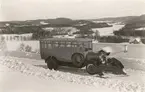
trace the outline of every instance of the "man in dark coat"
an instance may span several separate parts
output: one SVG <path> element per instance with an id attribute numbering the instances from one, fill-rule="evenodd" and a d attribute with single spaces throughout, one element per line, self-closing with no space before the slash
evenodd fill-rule
<path id="1" fill-rule="evenodd" d="M 102 49 L 96 53 L 94 52 L 88 52 L 87 56 L 86 54 L 86 58 L 88 62 L 88 63 L 93 64 L 95 67 L 95 74 L 97 74 L 101 77 L 104 75 L 103 72 L 104 71 L 107 58 L 107 56 L 111 53 L 110 49 L 109 51 L 107 47 L 107 50 L 105 49 L 106 50 Z"/>

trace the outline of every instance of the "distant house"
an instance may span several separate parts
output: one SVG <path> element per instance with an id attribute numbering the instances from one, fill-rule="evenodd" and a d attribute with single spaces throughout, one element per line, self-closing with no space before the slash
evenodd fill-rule
<path id="1" fill-rule="evenodd" d="M 137 38 L 131 38 L 129 41 L 130 44 L 142 44 L 142 42 L 140 38 L 139 37 Z"/>

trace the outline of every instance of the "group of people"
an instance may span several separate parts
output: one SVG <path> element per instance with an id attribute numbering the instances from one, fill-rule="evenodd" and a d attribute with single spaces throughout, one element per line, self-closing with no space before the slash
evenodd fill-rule
<path id="1" fill-rule="evenodd" d="M 88 54 L 87 60 L 88 58 L 88 62 L 91 62 L 95 65 L 93 66 L 97 66 L 96 67 L 95 71 L 96 69 L 95 73 L 99 75 L 101 78 L 104 74 L 102 73 L 106 70 L 104 69 L 108 70 L 106 69 L 110 67 L 108 67 L 110 63 L 111 64 L 113 65 L 114 64 L 117 68 L 115 69 L 112 68 L 112 66 L 111 66 L 112 70 L 116 70 L 118 68 L 118 70 L 117 71 L 122 73 L 125 74 L 123 71 L 124 66 L 122 64 L 120 61 L 114 58 L 107 57 L 112 53 L 112 49 L 110 47 L 106 47 L 104 48 L 103 48 L 99 51 L 98 52 L 93 54 L 93 52 L 91 56 L 91 53 L 89 56 Z"/>

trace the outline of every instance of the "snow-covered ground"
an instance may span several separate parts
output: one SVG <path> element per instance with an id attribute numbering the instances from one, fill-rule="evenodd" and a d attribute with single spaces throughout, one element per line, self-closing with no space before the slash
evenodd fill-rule
<path id="1" fill-rule="evenodd" d="M 48 80 L 44 79 L 41 78 L 41 79 L 35 76 L 29 75 L 30 76 L 26 75 L 25 75 L 17 71 L 15 71 L 3 65 L 0 65 L 0 92 L 52 92 L 50 91 L 57 92 L 95 92 L 97 91 L 102 92 L 106 92 L 104 91 L 108 90 L 108 92 L 112 92 L 114 91 L 108 88 L 102 87 L 95 87 L 82 84 L 81 85 L 79 84 L 69 83 L 61 81 L 49 79 Z"/>
<path id="2" fill-rule="evenodd" d="M 83 69 L 79 69 L 67 67 L 61 67 L 56 71 L 47 69 L 46 65 L 42 59 L 41 61 L 40 55 L 35 53 L 28 53 L 16 51 L 10 51 L 3 53 L 5 52 L 0 51 L 0 92 L 41 92 L 39 91 L 46 92 L 50 91 L 57 92 L 64 92 L 68 91 L 72 92 L 74 91 L 79 92 L 83 91 L 84 92 L 145 92 L 145 59 L 141 59 L 129 58 L 117 57 L 121 60 L 125 67 L 125 70 L 129 76 L 117 75 L 109 74 L 105 74 L 105 78 L 99 78 L 98 75 L 93 75 L 95 76 L 90 75 Z M 131 53 L 130 51 L 135 50 L 135 53 L 131 52 L 133 53 L 131 54 L 135 54 L 139 57 L 141 53 L 138 53 L 135 49 L 131 49 L 128 51 Z M 101 48 L 103 44 L 99 44 L 101 45 L 95 45 Z M 145 47 L 142 45 L 140 46 L 140 50 Z M 134 45 L 134 48 L 138 48 L 138 45 Z M 119 47 L 115 45 L 117 47 L 114 47 L 118 50 L 117 48 L 120 48 L 120 44 Z M 126 56 L 129 54 L 123 54 L 122 55 Z M 114 46 L 114 43 L 110 45 Z"/>
<path id="3" fill-rule="evenodd" d="M 116 92 L 108 88 L 104 87 L 95 87 L 82 84 L 69 83 L 57 80 L 51 79 L 46 79 L 48 80 L 41 78 L 39 78 L 35 76 L 31 75 L 25 75 L 17 71 L 15 71 L 5 66 L 0 64 L 0 92 L 52 92 L 50 91 L 55 92 L 94 92 L 98 91 L 99 92 L 106 92 L 107 89 L 107 92 Z"/>
<path id="4" fill-rule="evenodd" d="M 25 44 L 26 47 L 27 45 L 31 46 L 33 51 L 39 49 L 40 48 L 39 41 L 6 41 L 7 47 L 8 52 L 9 51 L 13 51 L 17 50 L 20 46 L 20 44 L 23 44 L 21 43 Z"/>
<path id="5" fill-rule="evenodd" d="M 58 71 L 50 70 L 43 67 L 34 66 L 34 65 L 30 63 L 33 60 L 31 59 L 19 59 L 12 57 L 5 56 L 1 56 L 0 59 L 0 64 L 6 66 L 11 69 L 17 72 L 19 72 L 15 76 L 21 76 L 20 73 L 21 71 L 21 73 L 25 74 L 25 78 L 24 77 L 16 77 L 15 83 L 23 82 L 24 81 L 24 83 L 23 85 L 17 85 L 20 86 L 19 90 L 25 88 L 25 90 L 25 91 L 30 88 L 29 92 L 38 92 L 33 90 L 37 90 L 37 88 L 39 92 L 42 86 L 43 88 L 44 86 L 44 90 L 48 90 L 45 88 L 47 85 L 48 89 L 49 89 L 54 92 L 62 92 L 59 90 L 59 91 L 55 89 L 59 89 L 61 86 L 62 91 L 63 89 L 64 91 L 67 84 L 67 88 L 65 92 L 70 89 L 72 92 L 74 88 L 75 89 L 78 89 L 79 91 L 88 92 L 94 92 L 99 90 L 99 92 L 109 92 L 110 89 L 110 92 L 144 92 L 145 90 L 145 71 L 135 70 L 131 69 L 127 69 L 125 70 L 129 75 L 130 76 L 117 75 L 109 74 L 105 74 L 105 77 L 107 78 L 103 79 L 96 76 L 98 75 L 92 76 L 86 73 L 82 70 L 76 70 L 72 72 L 73 69 L 68 68 L 64 68 L 69 70 L 71 71 L 66 71 L 61 69 Z M 26 87 L 23 87 L 26 82 L 25 80 L 27 80 L 32 84 L 33 84 L 34 80 L 36 83 L 32 86 L 26 85 Z M 44 80 L 39 80 L 42 82 L 38 82 L 35 77 L 37 77 L 42 79 Z M 52 86 L 51 82 L 52 83 L 50 80 L 54 80 L 53 89 Z M 11 83 L 11 85 L 9 84 L 12 90 L 13 87 L 16 89 Z M 2 88 L 4 87 L 6 91 L 6 87 L 8 86 L 2 86 Z M 57 84 L 55 88 L 54 85 L 54 84 Z M 6 84 L 4 83 L 0 84 L 2 85 Z M 58 88 L 59 85 L 58 84 L 62 85 L 59 87 Z M 71 90 L 71 86 L 73 89 L 72 90 Z M 35 86 L 34 85 L 36 85 L 36 89 L 35 88 Z M 34 63 L 36 63 L 37 62 L 32 62 Z M 9 81 L 5 82 L 8 83 Z M 66 84 L 62 83 L 65 82 Z M 15 77 L 13 80 L 14 81 Z M 16 81 L 19 80 L 18 82 Z M 30 77 L 31 75 L 31 79 Z"/>
<path id="6" fill-rule="evenodd" d="M 134 44 L 122 43 L 124 44 L 120 43 L 94 43 L 93 46 L 93 50 L 96 51 L 97 51 L 101 48 L 108 46 L 112 48 L 113 52 L 112 51 L 111 56 L 119 57 L 126 58 L 141 59 L 145 59 L 145 45 L 143 44 Z M 125 48 L 125 44 L 127 47 L 127 51 L 128 52 L 124 53 Z"/>

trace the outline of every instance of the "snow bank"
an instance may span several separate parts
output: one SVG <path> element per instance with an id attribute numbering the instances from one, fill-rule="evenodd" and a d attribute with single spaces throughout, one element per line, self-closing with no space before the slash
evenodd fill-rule
<path id="1" fill-rule="evenodd" d="M 143 64 L 145 64 L 145 59 L 141 59 L 129 58 L 123 58 L 125 59 L 132 62 L 135 62 L 142 65 Z"/>
<path id="2" fill-rule="evenodd" d="M 19 71 L 25 74 L 30 75 L 37 76 L 41 78 L 49 79 L 60 80 L 68 82 L 80 84 L 84 84 L 96 86 L 98 87 L 99 86 L 106 86 L 110 88 L 112 88 L 116 90 L 116 92 L 144 92 L 145 90 L 145 83 L 141 84 L 143 83 L 138 83 L 130 81 L 126 81 L 115 79 L 110 79 L 112 78 L 105 79 L 94 76 L 86 75 L 88 74 L 84 75 L 80 75 L 64 72 L 51 70 L 38 67 L 30 65 L 31 64 L 25 64 L 20 61 L 19 61 L 16 59 L 5 56 L 1 57 L 0 58 L 0 64 L 2 64 L 8 67 L 17 71 Z M 112 77 L 112 75 L 108 75 L 108 77 Z M 145 74 L 145 72 L 141 72 L 144 74 Z M 126 70 L 129 71 L 131 70 Z"/>
<path id="3" fill-rule="evenodd" d="M 141 59 L 129 58 L 115 57 L 119 60 L 120 60 L 125 67 L 125 68 L 129 68 L 137 70 L 141 70 L 145 71 L 145 59 Z"/>
<path id="4" fill-rule="evenodd" d="M 8 51 L 16 51 L 22 43 L 23 44 L 26 45 L 24 46 L 28 45 L 32 47 L 32 51 L 34 51 L 40 48 L 39 45 L 39 41 L 6 41 L 6 46 L 7 44 Z"/>
<path id="5" fill-rule="evenodd" d="M 7 49 L 6 42 L 5 41 L 1 41 L 0 39 L 0 51 L 6 51 Z"/>

